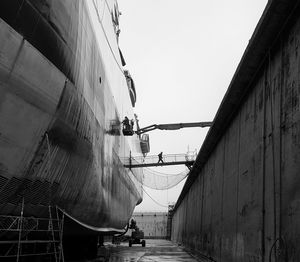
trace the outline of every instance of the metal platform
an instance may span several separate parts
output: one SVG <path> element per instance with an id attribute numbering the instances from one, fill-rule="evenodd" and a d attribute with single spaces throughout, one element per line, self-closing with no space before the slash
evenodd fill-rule
<path id="1" fill-rule="evenodd" d="M 145 157 L 130 157 L 124 165 L 124 167 L 129 168 L 153 167 L 160 166 L 181 165 L 185 165 L 190 168 L 194 163 L 196 159 L 197 155 L 197 153 L 188 153 L 186 154 L 169 154 L 163 155 L 162 160 L 164 161 L 159 161 L 159 157 L 157 155 L 153 155 Z"/>

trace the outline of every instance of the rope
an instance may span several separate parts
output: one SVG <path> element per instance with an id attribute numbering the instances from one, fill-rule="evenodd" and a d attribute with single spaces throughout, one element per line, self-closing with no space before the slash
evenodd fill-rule
<path id="1" fill-rule="evenodd" d="M 98 18 L 99 24 L 100 24 L 106 40 L 110 50 L 116 63 L 118 66 L 118 67 L 122 73 L 123 75 L 124 73 L 122 66 L 119 63 L 112 48 L 112 46 L 111 46 L 107 36 L 106 32 L 102 23 L 103 16 L 101 20 L 100 15 L 96 6 L 95 1 L 96 0 L 93 0 L 93 4 L 96 11 L 97 16 Z M 107 2 L 106 3 L 107 5 Z"/>

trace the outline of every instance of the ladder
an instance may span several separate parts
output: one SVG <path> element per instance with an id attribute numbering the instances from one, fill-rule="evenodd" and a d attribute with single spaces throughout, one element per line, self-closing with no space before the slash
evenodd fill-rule
<path id="1" fill-rule="evenodd" d="M 24 216 L 24 198 L 21 207 L 21 211 L 19 216 L 0 215 L 0 261 L 5 261 L 5 259 L 9 259 L 9 261 L 15 261 L 20 262 L 25 259 L 30 261 L 30 258 L 41 257 L 45 261 L 64 262 L 62 243 L 64 215 L 57 207 L 48 206 L 48 211 L 49 217 L 47 218 L 28 217 Z"/>

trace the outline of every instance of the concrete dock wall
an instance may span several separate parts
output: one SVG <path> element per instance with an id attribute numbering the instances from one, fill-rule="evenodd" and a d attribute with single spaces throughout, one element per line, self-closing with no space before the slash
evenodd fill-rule
<path id="1" fill-rule="evenodd" d="M 215 118 L 215 122 L 208 134 L 194 166 L 175 207 L 172 223 L 172 240 L 182 244 L 198 253 L 217 261 L 252 261 L 300 261 L 300 103 L 300 22 L 299 1 L 270 1 L 247 48 L 226 95 Z"/>
<path id="2" fill-rule="evenodd" d="M 135 220 L 139 229 L 144 231 L 144 234 L 145 238 L 160 239 L 166 239 L 167 237 L 167 224 L 168 216 L 167 212 L 136 212 L 132 215 Z"/>

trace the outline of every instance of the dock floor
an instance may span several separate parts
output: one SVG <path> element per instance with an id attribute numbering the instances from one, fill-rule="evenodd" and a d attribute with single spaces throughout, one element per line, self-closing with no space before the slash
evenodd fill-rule
<path id="1" fill-rule="evenodd" d="M 119 245 L 106 245 L 105 249 L 109 254 L 109 259 L 108 257 L 104 260 L 98 259 L 94 261 L 125 262 L 195 262 L 200 261 L 195 258 L 188 253 L 181 247 L 167 240 L 147 239 L 146 242 L 146 247 L 142 247 L 141 245 L 134 245 L 130 248 L 127 243 L 122 243 Z"/>

